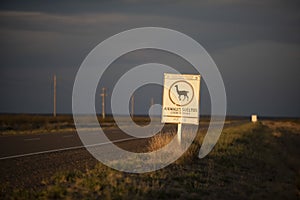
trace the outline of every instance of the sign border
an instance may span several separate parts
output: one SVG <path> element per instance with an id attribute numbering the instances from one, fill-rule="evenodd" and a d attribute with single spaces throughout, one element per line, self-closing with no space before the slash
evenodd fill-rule
<path id="1" fill-rule="evenodd" d="M 197 125 L 199 124 L 200 104 L 200 91 L 201 75 L 199 74 L 178 74 L 164 73 L 164 82 L 163 80 L 164 86 L 163 94 L 162 99 L 163 97 L 162 106 L 162 111 L 161 122 L 163 123 L 182 124 L 192 124 Z M 173 86 L 176 82 L 183 81 L 189 84 L 191 87 L 193 91 L 193 97 L 191 101 L 187 104 L 183 105 L 178 105 L 172 101 L 169 95 L 171 86 L 167 88 L 168 90 L 167 94 L 165 93 L 166 87 L 166 78 L 168 75 L 173 76 L 179 76 L 175 78 L 171 77 L 169 78 L 171 79 L 175 79 L 175 82 L 170 85 Z M 183 108 L 192 102 L 193 98 L 195 98 L 195 89 L 191 83 L 187 81 L 190 80 L 199 81 L 199 89 L 197 103 L 197 116 L 195 117 L 184 116 L 176 115 L 172 116 L 172 115 L 165 114 L 164 109 L 165 104 L 164 103 L 165 96 L 168 95 L 168 97 L 171 103 L 172 103 L 177 107 L 181 109 Z M 184 119 L 193 119 L 196 121 L 194 122 L 185 122 L 186 120 Z M 188 76 L 192 76 L 197 77 L 197 79 L 193 79 L 186 77 Z M 175 118 L 179 120 L 178 121 L 172 120 L 167 120 L 171 118 Z"/>

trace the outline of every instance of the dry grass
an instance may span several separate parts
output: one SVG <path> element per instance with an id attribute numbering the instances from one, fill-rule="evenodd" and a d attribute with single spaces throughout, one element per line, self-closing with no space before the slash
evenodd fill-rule
<path id="1" fill-rule="evenodd" d="M 155 151 L 163 147 L 169 143 L 173 139 L 175 135 L 175 131 L 174 131 L 170 133 L 161 133 L 157 134 L 153 137 L 151 138 L 149 142 L 148 149 L 150 152 Z"/>
<path id="2" fill-rule="evenodd" d="M 273 130 L 273 131 L 279 133 L 281 129 L 288 130 L 296 134 L 300 134 L 300 120 L 282 121 L 276 121 L 267 120 L 263 121 L 263 124 L 267 126 Z"/>
<path id="3" fill-rule="evenodd" d="M 66 131 L 74 131 L 75 129 L 72 115 L 60 115 L 56 117 L 44 115 L 0 115 L 0 133 L 1 135 L 8 134 L 29 134 L 49 132 Z"/>
<path id="4" fill-rule="evenodd" d="M 37 134 L 41 133 L 62 132 L 72 132 L 76 131 L 72 115 L 58 115 L 54 117 L 50 115 L 46 115 L 24 114 L 2 114 L 0 117 L 0 135 L 19 134 Z M 104 121 L 100 116 L 98 119 L 99 123 L 106 127 L 108 123 L 109 124 L 114 125 L 114 121 L 112 117 L 106 117 Z M 137 119 L 137 121 L 142 121 L 144 118 L 140 119 Z M 89 115 L 85 117 L 89 120 Z"/>

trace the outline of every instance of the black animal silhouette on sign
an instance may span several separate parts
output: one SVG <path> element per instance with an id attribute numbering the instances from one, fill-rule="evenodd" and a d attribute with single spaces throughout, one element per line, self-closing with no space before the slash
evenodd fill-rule
<path id="1" fill-rule="evenodd" d="M 178 95 L 178 99 L 181 101 L 184 101 L 185 99 L 189 100 L 188 93 L 190 91 L 180 90 L 178 89 L 178 85 L 175 85 L 176 91 Z M 181 100 L 181 96 L 185 97 L 182 99 L 184 100 Z"/>

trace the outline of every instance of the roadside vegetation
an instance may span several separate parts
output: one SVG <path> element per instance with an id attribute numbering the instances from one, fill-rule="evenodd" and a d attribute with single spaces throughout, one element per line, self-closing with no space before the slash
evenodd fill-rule
<path id="1" fill-rule="evenodd" d="M 57 115 L 55 118 L 51 115 L 26 114 L 0 114 L 0 135 L 30 134 L 50 133 L 65 132 L 74 132 L 76 131 L 74 123 L 73 116 L 71 115 Z M 100 116 L 98 116 L 98 121 L 101 125 L 101 127 L 111 127 L 116 125 L 113 116 L 108 116 L 104 119 Z M 147 125 L 150 121 L 150 117 L 140 116 L 133 117 L 133 121 L 139 125 Z M 209 118 L 207 117 L 203 117 L 201 123 L 209 123 Z M 125 122 L 132 119 L 124 117 L 119 117 L 121 121 Z M 97 128 L 96 126 L 91 128 Z"/>
<path id="2" fill-rule="evenodd" d="M 7 193 L 5 183 L 0 186 L 0 199 L 118 199 L 273 199 L 299 199 L 300 195 L 300 120 L 283 121 L 270 120 L 256 123 L 247 123 L 225 128 L 217 144 L 209 155 L 202 160 L 197 157 L 205 132 L 201 130 L 190 147 L 179 160 L 165 168 L 154 172 L 142 174 L 135 174 L 125 173 L 113 170 L 99 163 L 95 168 L 83 172 L 78 170 L 66 171 L 61 171 L 49 179 L 42 181 L 40 188 L 32 190 L 19 188 Z M 158 134 L 149 141 L 149 151 L 159 148 L 171 140 L 174 134 Z"/>
<path id="3" fill-rule="evenodd" d="M 26 134 L 48 133 L 55 132 L 74 132 L 76 131 L 74 123 L 73 116 L 71 115 L 57 115 L 55 118 L 51 115 L 46 115 L 24 114 L 2 114 L 0 117 L 0 135 Z M 100 117 L 98 117 L 98 121 L 104 126 L 110 125 L 111 126 L 115 126 L 114 121 L 112 117 L 108 116 L 104 120 Z M 137 121 L 147 122 L 147 118 L 138 118 Z"/>
<path id="4" fill-rule="evenodd" d="M 27 134 L 51 132 L 64 131 L 74 131 L 75 129 L 72 115 L 59 115 L 55 117 L 47 115 L 33 115 L 35 114 L 30 115 L 26 114 L 22 115 L 16 114 L 17 115 L 9 114 L 11 115 L 6 115 L 2 114 L 4 115 L 0 115 L 0 135 L 17 134 Z"/>

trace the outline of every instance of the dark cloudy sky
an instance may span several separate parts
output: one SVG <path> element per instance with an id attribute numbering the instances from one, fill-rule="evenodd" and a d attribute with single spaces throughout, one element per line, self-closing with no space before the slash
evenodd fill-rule
<path id="1" fill-rule="evenodd" d="M 228 115 L 248 115 L 252 113 L 267 116 L 300 116 L 300 2 L 296 0 L 257 0 L 247 1 L 243 0 L 165 1 L 138 1 L 134 0 L 112 1 L 89 1 L 89 5 L 83 1 L 1 1 L 0 8 L 0 44 L 1 48 L 0 57 L 0 113 L 52 113 L 52 75 L 57 74 L 58 94 L 58 113 L 71 113 L 71 104 L 72 88 L 76 73 L 87 54 L 99 43 L 109 37 L 122 31 L 133 28 L 150 26 L 170 28 L 184 33 L 195 39 L 205 48 L 215 61 L 223 77 L 227 94 Z M 105 80 L 98 84 L 100 89 L 103 85 L 110 91 L 120 72 L 125 71 L 134 65 L 150 62 L 159 62 L 177 66 L 183 72 L 189 72 L 193 71 L 184 62 L 175 56 L 164 52 L 154 51 L 132 52 L 117 60 L 106 74 Z M 149 98 L 154 97 L 156 104 L 161 102 L 161 94 L 153 88 L 143 88 L 137 96 L 137 113 L 144 113 L 149 103 Z M 201 109 L 203 113 L 209 113 L 209 101 L 205 85 L 202 83 Z M 150 96 L 142 95 L 146 90 L 151 91 Z M 100 105 L 100 99 L 96 98 L 96 104 Z"/>

